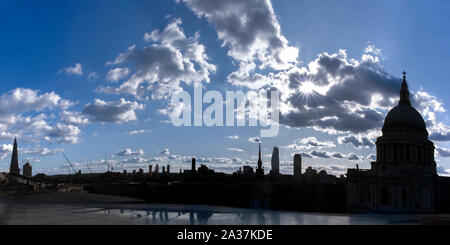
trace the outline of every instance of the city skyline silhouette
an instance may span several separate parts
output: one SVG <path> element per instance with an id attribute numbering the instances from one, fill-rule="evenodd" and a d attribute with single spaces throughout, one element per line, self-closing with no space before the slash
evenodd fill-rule
<path id="1" fill-rule="evenodd" d="M 410 102 L 423 117 L 429 133 L 429 139 L 434 142 L 437 171 L 440 176 L 450 176 L 450 129 L 447 108 L 450 100 L 446 92 L 450 88 L 446 81 L 450 78 L 444 45 L 450 38 L 446 31 L 449 3 L 425 4 L 415 1 L 405 4 L 399 1 L 364 2 L 356 5 L 348 1 L 323 3 L 255 1 L 206 5 L 196 1 L 113 2 L 100 1 L 82 2 L 74 9 L 67 3 L 43 3 L 41 8 L 36 9 L 21 1 L 6 1 L 0 5 L 8 13 L 1 25 L 7 38 L 1 40 L 0 79 L 3 85 L 0 94 L 0 172 L 9 172 L 14 137 L 18 138 L 19 169 L 29 161 L 34 173 L 51 175 L 73 173 L 62 152 L 81 173 L 102 173 L 113 167 L 116 171 L 147 169 L 149 165 L 170 166 L 173 173 L 191 169 L 191 158 L 196 157 L 198 167 L 202 164 L 217 171 L 231 174 L 244 165 L 252 165 L 258 160 L 256 140 L 264 126 L 252 127 L 238 125 L 238 117 L 233 127 L 207 126 L 176 127 L 170 121 L 171 115 L 186 108 L 171 102 L 172 94 L 184 90 L 191 97 L 192 125 L 195 120 L 195 84 L 203 85 L 203 96 L 208 92 L 219 92 L 224 99 L 227 91 L 280 91 L 279 132 L 277 136 L 262 139 L 261 158 L 266 175 L 270 170 L 273 147 L 279 147 L 279 173 L 288 174 L 293 172 L 293 156 L 301 153 L 303 172 L 309 167 L 338 176 L 357 166 L 368 169 L 376 154 L 376 139 L 381 135 L 384 119 L 399 100 L 398 90 L 402 83 L 401 71 L 408 71 Z M 202 102 L 202 114 L 214 103 Z M 227 113 L 224 105 L 222 122 L 226 126 Z M 18 30 L 34 30 L 29 36 Z M 248 20 L 260 19 L 244 22 L 236 15 Z"/>
<path id="2" fill-rule="evenodd" d="M 0 0 L 0 82 L 0 224 L 86 224 L 205 225 L 402 224 L 450 224 L 450 96 L 449 24 L 450 1 L 428 3 L 418 0 L 336 1 L 208 0 L 58 1 Z M 189 235 L 215 235 L 201 231 L 197 233 L 184 229 L 177 240 L 186 240 Z M 257 230 L 268 239 L 269 229 Z M 237 234 L 224 230 L 231 237 Z"/>

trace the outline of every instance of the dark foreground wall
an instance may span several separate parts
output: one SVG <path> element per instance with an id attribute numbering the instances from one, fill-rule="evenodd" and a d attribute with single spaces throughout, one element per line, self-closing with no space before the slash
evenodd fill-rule
<path id="1" fill-rule="evenodd" d="M 303 184 L 271 183 L 237 183 L 233 184 L 213 183 L 193 183 L 161 184 L 155 183 L 133 184 L 94 184 L 87 187 L 89 191 L 96 193 L 129 196 L 142 199 L 149 202 L 160 203 L 189 204 L 200 204 L 226 206 L 249 208 L 264 208 L 276 210 L 312 211 L 329 212 L 345 212 L 346 197 L 345 184 Z"/>

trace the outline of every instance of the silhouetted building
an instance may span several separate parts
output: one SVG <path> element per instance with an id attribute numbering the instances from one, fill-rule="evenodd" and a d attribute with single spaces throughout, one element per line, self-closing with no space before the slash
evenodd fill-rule
<path id="1" fill-rule="evenodd" d="M 243 174 L 242 170 L 243 169 L 239 167 L 237 171 L 233 172 L 233 175 L 242 175 Z"/>
<path id="2" fill-rule="evenodd" d="M 347 169 L 348 182 L 347 203 L 350 211 L 410 212 L 433 212 L 435 205 L 435 191 L 434 184 L 437 177 L 436 166 L 434 159 L 434 145 L 428 138 L 428 133 L 425 122 L 419 112 L 411 106 L 405 72 L 400 92 L 400 102 L 386 116 L 382 130 L 382 136 L 376 140 L 377 156 L 376 161 L 371 163 L 371 170 Z"/>
<path id="3" fill-rule="evenodd" d="M 273 150 L 271 160 L 271 170 L 270 174 L 274 176 L 279 175 L 279 151 L 278 147 L 274 147 Z"/>
<path id="4" fill-rule="evenodd" d="M 256 177 L 257 179 L 261 179 L 264 175 L 264 170 L 262 165 L 261 152 L 261 143 L 259 143 L 259 150 L 257 166 L 256 173 Z"/>
<path id="5" fill-rule="evenodd" d="M 191 172 L 194 173 L 195 173 L 196 169 L 196 158 L 192 158 L 191 168 Z"/>
<path id="6" fill-rule="evenodd" d="M 198 175 L 203 175 L 214 174 L 215 172 L 215 171 L 209 168 L 205 165 L 201 164 L 201 165 L 198 169 Z"/>
<path id="7" fill-rule="evenodd" d="M 313 182 L 315 179 L 317 175 L 317 170 L 313 169 L 310 165 L 307 169 L 306 167 L 305 174 L 304 173 L 305 177 L 305 178 L 307 182 Z"/>
<path id="8" fill-rule="evenodd" d="M 21 174 L 20 173 L 20 172 L 18 160 L 17 142 L 16 138 L 15 137 L 14 142 L 12 154 L 11 160 L 9 173 Z"/>
<path id="9" fill-rule="evenodd" d="M 32 167 L 29 162 L 23 165 L 23 175 L 27 177 L 32 177 Z"/>
<path id="10" fill-rule="evenodd" d="M 302 159 L 300 154 L 295 154 L 293 160 L 294 158 L 293 171 L 294 177 L 295 179 L 299 179 L 301 177 L 302 165 Z"/>
<path id="11" fill-rule="evenodd" d="M 165 174 L 166 173 L 165 168 L 165 166 L 162 166 L 162 173 Z"/>
<path id="12" fill-rule="evenodd" d="M 166 169 L 168 174 L 170 173 L 170 165 L 168 164 Z"/>
<path id="13" fill-rule="evenodd" d="M 141 175 L 143 175 L 144 174 L 144 170 L 143 169 L 139 169 L 139 170 L 138 174 Z"/>
<path id="14" fill-rule="evenodd" d="M 152 175 L 152 165 L 149 165 L 149 175 Z"/>
<path id="15" fill-rule="evenodd" d="M 156 164 L 154 173 L 157 175 L 158 173 L 159 175 L 159 164 Z"/>
<path id="16" fill-rule="evenodd" d="M 244 166 L 243 167 L 243 174 L 246 175 L 252 176 L 254 175 L 254 171 L 252 167 L 247 165 L 246 165 Z"/>

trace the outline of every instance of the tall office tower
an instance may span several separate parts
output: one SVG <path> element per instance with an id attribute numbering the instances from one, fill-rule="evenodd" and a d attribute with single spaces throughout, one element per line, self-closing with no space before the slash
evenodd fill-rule
<path id="1" fill-rule="evenodd" d="M 162 166 L 162 173 L 165 174 L 166 173 L 165 170 L 165 166 Z"/>
<path id="2" fill-rule="evenodd" d="M 194 172 L 196 171 L 196 158 L 192 158 L 192 162 L 191 171 Z"/>
<path id="3" fill-rule="evenodd" d="M 279 175 L 279 151 L 278 147 L 274 147 L 273 150 L 271 161 L 271 175 Z"/>
<path id="4" fill-rule="evenodd" d="M 20 171 L 18 161 L 17 141 L 15 137 L 14 142 L 12 154 L 10 166 L 10 170 L 9 173 L 21 174 L 20 173 Z"/>
<path id="5" fill-rule="evenodd" d="M 32 177 L 32 168 L 29 162 L 23 165 L 23 175 L 27 177 Z"/>
<path id="6" fill-rule="evenodd" d="M 149 165 L 149 175 L 152 175 L 152 165 Z"/>
<path id="7" fill-rule="evenodd" d="M 295 154 L 294 157 L 294 177 L 300 177 L 301 175 L 302 166 L 302 162 L 301 155 L 299 154 Z"/>
<path id="8" fill-rule="evenodd" d="M 155 174 L 159 174 L 159 164 L 156 164 L 155 169 Z"/>
<path id="9" fill-rule="evenodd" d="M 169 172 L 170 174 L 170 165 L 168 164 L 166 169 L 168 174 Z"/>

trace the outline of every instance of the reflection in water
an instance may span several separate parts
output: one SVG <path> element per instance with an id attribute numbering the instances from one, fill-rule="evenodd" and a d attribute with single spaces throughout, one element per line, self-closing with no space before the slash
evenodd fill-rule
<path id="1" fill-rule="evenodd" d="M 277 211 L 258 209 L 246 209 L 199 205 L 137 204 L 99 205 L 94 204 L 77 206 L 78 205 L 4 205 L 0 203 L 0 224 L 132 224 L 155 225 L 280 225 L 325 225 L 368 224 L 372 225 L 381 224 L 418 224 L 449 223 L 450 215 L 379 215 L 310 213 Z"/>
<path id="2" fill-rule="evenodd" d="M 110 209 L 108 214 L 112 216 L 131 217 L 133 223 L 140 224 L 173 225 L 281 225 L 334 225 L 357 224 L 418 224 L 422 222 L 421 216 L 417 215 L 374 215 L 352 214 L 335 214 L 289 212 L 254 209 L 225 208 L 209 206 L 194 206 L 174 205 L 153 207 L 148 207 L 140 209 L 126 209 L 119 212 L 118 209 Z M 143 215 L 136 215 L 136 212 L 137 212 Z"/>
<path id="3" fill-rule="evenodd" d="M 346 215 L 313 214 L 289 212 L 284 212 L 264 210 L 239 209 L 229 208 L 225 210 L 214 210 L 214 207 L 209 207 L 205 206 L 199 207 L 195 206 L 185 207 L 181 206 L 178 210 L 175 207 L 165 208 L 160 207 L 156 208 L 148 208 L 140 210 L 136 209 L 107 209 L 107 215 L 131 218 L 132 222 L 152 225 L 222 225 L 230 224 L 237 225 L 251 225 L 255 224 L 260 225 L 300 224 L 350 224 L 367 223 L 371 224 L 384 223 L 390 223 L 373 220 L 369 218 L 364 219 L 360 217 L 355 217 L 351 219 Z"/>
<path id="4" fill-rule="evenodd" d="M 206 225 L 208 222 L 208 220 L 214 213 L 210 211 L 206 211 L 204 212 L 198 212 L 196 213 L 197 219 L 197 223 L 200 225 Z"/>

